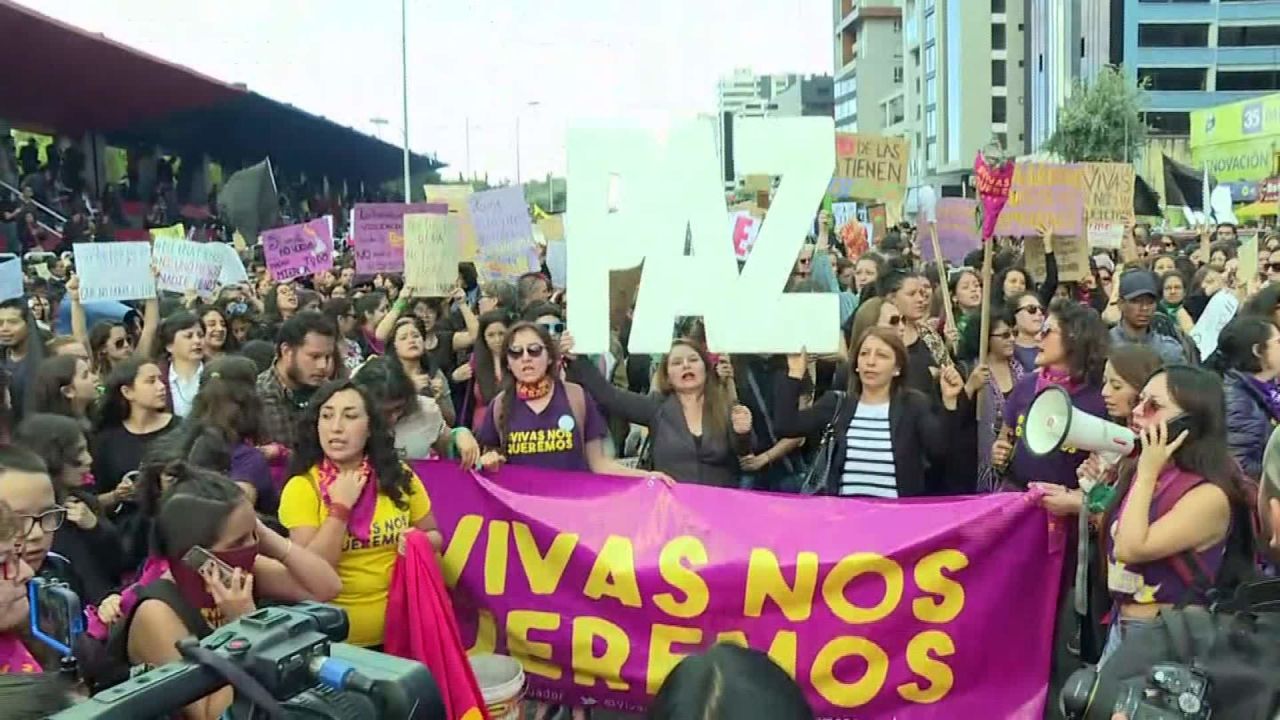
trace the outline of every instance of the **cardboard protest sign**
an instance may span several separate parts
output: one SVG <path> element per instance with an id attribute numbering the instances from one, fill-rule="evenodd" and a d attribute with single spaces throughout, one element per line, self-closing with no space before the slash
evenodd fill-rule
<path id="1" fill-rule="evenodd" d="M 333 269 L 333 240 L 331 228 L 331 217 L 327 216 L 306 223 L 292 225 L 263 232 L 261 236 L 266 262 L 271 275 L 278 283 Z"/>
<path id="2" fill-rule="evenodd" d="M 128 300 L 148 299 L 156 296 L 156 284 L 152 269 L 152 243 L 145 241 L 131 242 L 93 243 L 77 243 L 73 246 L 75 263 L 80 282 L 81 301 L 85 303 L 109 300 L 123 301 Z"/>
<path id="3" fill-rule="evenodd" d="M 939 199 L 936 205 L 936 226 L 939 244 L 944 257 L 955 264 L 960 264 L 966 255 L 981 246 L 981 238 L 976 222 L 977 200 L 970 198 L 957 198 L 950 197 Z M 921 254 L 926 261 L 934 261 L 933 242 L 921 242 Z M 923 222 L 921 232 L 926 232 Z"/>
<path id="4" fill-rule="evenodd" d="M 478 244 L 477 270 L 488 280 L 508 279 L 539 269 L 540 262 L 533 238 L 532 227 L 522 186 L 515 186 L 474 193 L 468 199 Z"/>
<path id="5" fill-rule="evenodd" d="M 425 199 L 431 203 L 445 203 L 448 214 L 455 218 L 459 236 L 461 257 L 465 261 L 474 261 L 478 254 L 478 243 L 469 205 L 469 197 L 475 192 L 470 184 L 454 185 L 429 185 L 424 185 Z"/>
<path id="6" fill-rule="evenodd" d="M 549 240 L 547 244 L 546 261 L 547 268 L 551 275 L 553 287 L 557 289 L 562 289 L 566 288 L 567 272 L 567 244 L 565 240 Z"/>
<path id="7" fill-rule="evenodd" d="M 164 237 L 154 239 L 153 257 L 158 273 L 158 288 L 163 291 L 182 293 L 193 290 L 203 297 L 211 296 L 218 286 L 224 262 L 225 256 L 221 248 L 226 246 L 221 243 L 199 243 L 187 240 Z"/>
<path id="8" fill-rule="evenodd" d="M 1134 198 L 1135 168 L 1129 163 L 1081 163 L 1086 195 L 1085 208 L 1088 240 L 1091 247 L 1110 249 L 1115 249 L 1121 246 L 1126 225 L 1134 222 Z"/>
<path id="9" fill-rule="evenodd" d="M 870 248 L 872 229 L 869 222 L 863 222 L 862 217 L 864 212 L 857 203 L 849 202 L 837 202 L 832 204 L 833 226 L 832 231 L 837 239 L 845 249 L 845 256 L 851 260 L 856 260 Z"/>
<path id="10" fill-rule="evenodd" d="M 750 254 L 750 250 L 754 246 L 762 221 L 750 212 L 741 210 L 729 213 L 730 231 L 734 246 L 735 256 L 740 259 L 744 259 Z"/>
<path id="11" fill-rule="evenodd" d="M 1058 277 L 1060 282 L 1077 282 L 1090 272 L 1089 263 L 1089 244 L 1085 238 L 1077 237 L 1061 237 L 1054 235 L 1053 240 L 1054 253 L 1058 271 Z M 1026 269 L 1039 283 L 1045 279 L 1046 267 L 1045 251 L 1042 237 L 1037 236 L 1024 238 L 1024 260 Z"/>
<path id="12" fill-rule="evenodd" d="M 1259 276 L 1259 239 L 1257 233 L 1243 238 L 1237 252 L 1237 279 L 1246 286 L 1249 282 Z"/>
<path id="13" fill-rule="evenodd" d="M 886 206 L 882 204 L 867 207 L 867 219 L 873 229 L 869 236 L 872 243 L 884 238 L 888 228 Z"/>
<path id="14" fill-rule="evenodd" d="M 1085 191 L 1082 166 L 1044 163 L 1018 163 L 1015 168 L 1008 202 L 1000 213 L 995 229 L 995 234 L 1025 237 L 1039 236 L 1038 227 L 1043 224 L 1051 225 L 1056 236 L 1081 236 L 1085 234 L 1084 221 Z"/>
<path id="15" fill-rule="evenodd" d="M 22 297 L 25 293 L 23 267 L 21 259 L 11 256 L 0 263 L 0 301 Z"/>
<path id="16" fill-rule="evenodd" d="M 403 216 L 408 213 L 431 213 L 444 214 L 448 212 L 447 206 L 440 203 L 415 203 L 411 204 L 395 203 L 355 204 L 352 212 L 351 239 L 355 255 L 357 272 L 364 275 L 373 275 L 381 273 L 400 273 L 404 270 L 403 245 Z"/>
<path id="17" fill-rule="evenodd" d="M 179 223 L 168 227 L 160 228 L 153 228 L 148 231 L 153 242 L 162 239 L 168 239 L 181 240 L 186 239 L 186 231 L 183 224 Z"/>
<path id="18" fill-rule="evenodd" d="M 457 282 L 459 257 L 458 238 L 454 228 L 457 219 L 446 214 L 414 214 L 404 215 L 404 231 L 405 237 L 404 254 L 405 270 L 404 279 L 406 288 L 411 288 L 428 297 L 445 297 L 452 291 Z"/>
<path id="19" fill-rule="evenodd" d="M 829 191 L 833 197 L 861 199 L 891 202 L 900 202 L 905 195 L 907 182 L 908 143 L 906 138 L 882 136 L 864 133 L 836 133 L 836 169 Z"/>
<path id="20" fill-rule="evenodd" d="M 744 190 L 750 194 L 756 194 L 760 192 L 770 192 L 772 189 L 773 178 L 769 175 L 759 174 L 745 176 L 744 183 Z"/>
<path id="21" fill-rule="evenodd" d="M 547 243 L 564 240 L 565 234 L 563 219 L 563 215 L 549 215 L 536 221 L 536 229 L 540 230 Z"/>

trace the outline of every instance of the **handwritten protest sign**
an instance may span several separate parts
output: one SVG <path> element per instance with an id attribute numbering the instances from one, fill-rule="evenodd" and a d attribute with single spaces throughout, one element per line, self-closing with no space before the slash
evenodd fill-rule
<path id="1" fill-rule="evenodd" d="M 413 466 L 426 485 L 437 523 L 447 542 L 440 564 L 453 596 L 461 637 L 472 652 L 503 652 L 523 663 L 533 699 L 581 706 L 593 700 L 605 709 L 640 713 L 681 658 L 721 641 L 765 650 L 801 687 L 818 718 L 1039 718 L 1044 707 L 1063 548 L 1061 530 L 1051 526 L 1043 509 L 1014 493 L 936 500 L 923 504 L 757 494 L 689 484 L 673 486 L 576 472 L 566 484 L 563 474 L 509 463 L 495 478 L 464 472 L 454 464 L 419 462 Z M 510 434 L 504 450 L 511 457 L 572 439 L 572 432 L 553 429 Z"/>
<path id="2" fill-rule="evenodd" d="M 109 300 L 121 301 L 154 298 L 156 294 L 156 285 L 152 270 L 152 243 L 145 241 L 135 242 L 87 243 L 74 243 L 74 259 L 80 281 L 81 301 L 85 303 Z"/>
<path id="3" fill-rule="evenodd" d="M 475 191 L 469 184 L 455 185 L 429 185 L 424 185 L 425 199 L 430 203 L 445 203 L 449 215 L 455 217 L 460 240 L 461 260 L 474 261 L 478 254 L 478 243 L 470 209 L 469 198 Z"/>
<path id="4" fill-rule="evenodd" d="M 891 137 L 862 133 L 836 133 L 836 168 L 829 192 L 834 197 L 896 202 L 902 199 L 906 191 L 907 177 L 908 143 L 903 137 Z"/>
<path id="5" fill-rule="evenodd" d="M 1077 282 L 1090 272 L 1089 263 L 1089 244 L 1085 238 L 1075 236 L 1061 237 L 1055 235 L 1053 239 L 1054 254 L 1059 280 L 1063 282 Z M 1024 260 L 1026 268 L 1038 282 L 1044 282 L 1046 269 L 1045 248 L 1041 236 L 1024 238 Z"/>
<path id="6" fill-rule="evenodd" d="M 1078 236 L 1085 234 L 1084 221 L 1085 192 L 1082 166 L 1042 163 L 1018 163 L 1015 168 L 1009 198 L 999 217 L 994 234 L 1026 237 L 1039 236 L 1038 227 L 1043 224 L 1052 225 L 1055 235 Z"/>
<path id="7" fill-rule="evenodd" d="M 735 256 L 739 259 L 745 259 L 754 245 L 762 221 L 748 211 L 737 211 L 729 213 L 729 222 L 731 235 L 734 244 Z"/>
<path id="8" fill-rule="evenodd" d="M 182 293 L 192 289 L 205 298 L 212 295 L 219 283 L 225 257 L 221 248 L 226 246 L 221 243 L 198 243 L 186 240 L 163 237 L 154 239 L 153 258 L 158 271 L 158 288 L 163 291 Z"/>
<path id="9" fill-rule="evenodd" d="M 24 278 L 22 262 L 19 258 L 12 256 L 0 263 L 0 301 L 21 297 L 25 294 L 24 285 Z"/>
<path id="10" fill-rule="evenodd" d="M 967 254 L 981 246 L 980 236 L 976 223 L 977 200 L 969 198 L 948 198 L 939 199 L 936 206 L 936 226 L 939 244 L 944 258 L 958 265 Z M 934 261 L 933 242 L 921 242 L 921 254 L 926 261 Z M 921 228 L 927 227 L 922 221 Z"/>
<path id="11" fill-rule="evenodd" d="M 1129 163 L 1082 163 L 1083 182 L 1086 191 L 1085 208 L 1089 246 L 1110 249 L 1121 247 L 1125 225 L 1133 223 L 1135 218 L 1133 201 L 1135 177 L 1135 168 Z"/>
<path id="12" fill-rule="evenodd" d="M 540 264 L 532 233 L 532 227 L 522 186 L 512 186 L 472 194 L 468 199 L 479 248 L 477 267 L 488 280 L 509 279 L 538 269 Z"/>
<path id="13" fill-rule="evenodd" d="M 451 292 L 457 282 L 459 257 L 458 238 L 455 229 L 456 219 L 446 214 L 411 213 L 404 216 L 404 236 L 405 286 L 416 290 L 428 297 L 443 297 Z"/>
<path id="14" fill-rule="evenodd" d="M 369 275 L 384 273 L 401 273 L 404 268 L 403 216 L 408 213 L 429 213 L 444 214 L 448 212 L 448 207 L 441 203 L 416 203 L 412 204 L 386 203 L 371 204 L 363 203 L 355 205 L 352 213 L 351 234 L 358 273 Z"/>
<path id="15" fill-rule="evenodd" d="M 331 229 L 331 218 L 327 216 L 309 222 L 278 228 L 261 233 L 261 238 L 268 270 L 277 282 L 292 280 L 333 268 L 333 239 Z"/>
<path id="16" fill-rule="evenodd" d="M 164 239 L 182 240 L 186 238 L 186 232 L 184 226 L 180 223 L 168 227 L 160 228 L 153 228 L 149 230 L 149 235 L 153 241 Z"/>
<path id="17" fill-rule="evenodd" d="M 242 259 L 234 246 L 221 243 L 212 243 L 214 247 L 219 248 L 222 256 L 222 263 L 218 283 L 224 286 L 247 282 L 248 278 Z"/>

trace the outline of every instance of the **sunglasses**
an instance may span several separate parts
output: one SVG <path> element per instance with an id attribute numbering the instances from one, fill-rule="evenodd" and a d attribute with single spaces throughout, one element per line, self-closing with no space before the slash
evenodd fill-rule
<path id="1" fill-rule="evenodd" d="M 524 347 L 518 346 L 513 346 L 507 349 L 507 355 L 511 360 L 516 360 L 526 356 L 532 359 L 540 358 L 546 349 L 540 344 L 532 344 Z"/>
<path id="2" fill-rule="evenodd" d="M 1043 314 L 1043 308 L 1038 305 L 1034 306 L 1024 306 L 1017 308 L 1018 313 L 1025 312 L 1034 316 Z"/>
<path id="3" fill-rule="evenodd" d="M 1268 272 L 1280 272 L 1280 263 L 1269 263 L 1266 265 Z"/>
<path id="4" fill-rule="evenodd" d="M 902 316 L 898 315 L 899 316 L 892 316 L 886 320 L 890 326 L 895 327 L 899 326 L 903 320 Z"/>

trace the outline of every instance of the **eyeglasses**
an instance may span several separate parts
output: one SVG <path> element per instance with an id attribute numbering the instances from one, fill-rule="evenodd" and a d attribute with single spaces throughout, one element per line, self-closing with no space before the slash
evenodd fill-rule
<path id="1" fill-rule="evenodd" d="M 550 323 L 542 323 L 538 325 L 551 335 L 556 336 L 560 335 L 565 331 L 566 325 L 562 322 L 552 322 Z"/>
<path id="2" fill-rule="evenodd" d="M 113 342 L 112 346 L 117 349 L 125 349 L 129 347 L 130 343 L 128 339 L 121 338 Z"/>
<path id="3" fill-rule="evenodd" d="M 1034 316 L 1043 314 L 1043 308 L 1038 305 L 1032 306 L 1028 305 L 1017 308 L 1017 313 L 1025 312 Z"/>
<path id="4" fill-rule="evenodd" d="M 540 344 L 532 344 L 524 347 L 514 346 L 508 348 L 507 353 L 508 357 L 513 360 L 526 356 L 532 359 L 540 358 L 546 349 Z"/>
<path id="5" fill-rule="evenodd" d="M 995 333 L 991 333 L 991 337 L 996 339 L 1007 340 L 1014 338 L 1014 334 L 1011 330 L 1006 330 L 1001 332 Z"/>
<path id="6" fill-rule="evenodd" d="M 64 524 L 67 514 L 67 508 L 60 506 L 56 506 L 37 515 L 19 515 L 21 535 L 24 538 L 30 535 L 38 523 L 43 532 L 51 533 L 56 531 Z"/>

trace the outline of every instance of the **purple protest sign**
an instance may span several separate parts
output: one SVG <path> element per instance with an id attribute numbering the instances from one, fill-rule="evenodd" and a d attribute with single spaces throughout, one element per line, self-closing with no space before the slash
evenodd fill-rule
<path id="1" fill-rule="evenodd" d="M 264 232 L 260 235 L 268 268 L 273 278 L 279 283 L 333 268 L 333 242 L 331 217 L 327 216 L 306 223 L 277 228 Z"/>
<path id="2" fill-rule="evenodd" d="M 402 273 L 404 268 L 404 249 L 403 216 L 410 213 L 448 214 L 448 205 L 444 203 L 379 203 L 375 204 L 358 204 L 354 206 L 351 236 L 356 262 L 356 272 L 365 275 L 384 273 Z"/>
<path id="3" fill-rule="evenodd" d="M 949 198 L 938 199 L 936 210 L 938 240 L 943 256 L 954 264 L 960 264 L 968 253 L 979 248 L 981 244 L 976 218 L 977 200 L 965 198 Z M 920 246 L 923 258 L 927 261 L 934 261 L 934 256 L 932 242 L 921 242 Z M 928 227 L 925 220 L 922 216 L 919 220 L 919 226 L 923 231 Z"/>
<path id="4" fill-rule="evenodd" d="M 935 720 L 962 718 L 1040 719 L 1044 710 L 1065 528 L 1023 493 L 892 501 L 778 495 L 578 473 L 562 473 L 509 465 L 492 477 L 464 472 L 453 463 L 419 462 L 413 465 L 428 490 L 435 519 L 446 541 L 442 562 L 463 640 L 472 652 L 505 652 L 524 664 L 531 697 L 550 702 L 641 712 L 681 657 L 720 642 L 735 642 L 765 651 L 800 684 L 818 717 Z M 510 439 L 531 447 L 560 440 L 553 429 Z"/>
<path id="5" fill-rule="evenodd" d="M 478 268 L 488 280 L 510 279 L 528 272 L 537 271 L 540 266 L 537 249 L 534 244 L 528 207 L 522 186 L 513 186 L 475 193 L 468 197 L 478 248 Z"/>

